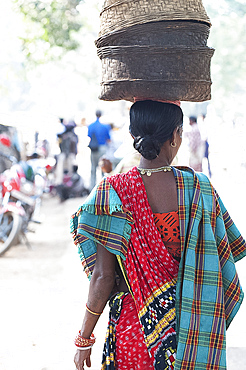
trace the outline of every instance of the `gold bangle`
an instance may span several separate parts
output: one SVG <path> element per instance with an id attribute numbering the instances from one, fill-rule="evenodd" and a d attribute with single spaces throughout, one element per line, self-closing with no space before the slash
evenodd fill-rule
<path id="1" fill-rule="evenodd" d="M 87 304 L 86 303 L 86 308 L 88 312 L 96 316 L 99 316 L 103 313 L 101 312 L 102 313 L 97 313 L 93 311 L 88 308 Z"/>

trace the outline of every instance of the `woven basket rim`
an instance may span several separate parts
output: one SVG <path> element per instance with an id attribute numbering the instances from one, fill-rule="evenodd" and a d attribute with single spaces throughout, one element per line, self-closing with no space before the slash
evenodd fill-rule
<path id="1" fill-rule="evenodd" d="M 179 15 L 181 16 L 177 16 L 174 18 L 166 17 L 163 19 L 158 18 L 154 16 L 150 17 L 146 20 L 143 19 L 137 23 L 136 22 L 135 20 L 129 21 L 127 23 L 123 21 L 124 22 L 118 22 L 117 25 L 109 25 L 105 27 L 101 28 L 98 34 L 98 37 L 102 37 L 105 33 L 106 34 L 113 32 L 122 30 L 122 29 L 130 27 L 135 25 L 142 24 L 164 21 L 164 20 L 169 21 L 187 21 L 187 20 L 199 22 L 207 24 L 210 28 L 212 26 L 211 22 L 205 20 L 198 17 L 196 18 L 192 17 L 188 18 L 184 18 L 183 15 Z"/>
<path id="2" fill-rule="evenodd" d="M 134 101 L 134 96 L 139 96 L 149 98 L 154 100 L 161 99 L 199 102 L 203 101 L 207 101 L 211 99 L 211 89 L 212 81 L 187 80 L 183 81 L 179 80 L 175 81 L 166 81 L 160 82 L 159 80 L 155 81 L 135 80 L 129 82 L 129 80 L 119 81 L 109 84 L 102 84 L 99 98 L 100 100 L 111 101 L 123 100 Z"/>
<path id="3" fill-rule="evenodd" d="M 200 47 L 178 46 L 180 47 L 166 46 L 164 47 L 148 45 L 131 45 L 129 46 L 106 46 L 98 48 L 97 51 L 99 58 L 112 55 L 118 55 L 123 52 L 126 54 L 145 54 L 151 52 L 151 54 L 179 54 L 192 53 L 214 54 L 215 49 L 207 46 Z"/>
<path id="4" fill-rule="evenodd" d="M 178 79 L 167 80 L 163 79 L 164 80 L 157 79 L 153 79 L 149 80 L 145 79 L 131 79 L 127 78 L 127 79 L 114 80 L 110 80 L 103 82 L 100 83 L 101 86 L 109 85 L 132 82 L 136 83 L 137 82 L 143 82 L 148 84 L 153 82 L 154 83 L 166 83 L 170 84 L 181 83 L 193 83 L 195 82 L 201 84 L 208 84 L 212 85 L 212 81 L 211 79 L 207 80 L 203 79 L 197 79 L 195 80 L 182 78 L 182 80 Z"/>
<path id="5" fill-rule="evenodd" d="M 205 22 L 200 21 L 188 20 L 182 21 L 184 20 L 163 20 L 161 21 L 156 21 L 145 23 L 146 25 L 150 25 L 154 24 L 161 27 L 162 26 L 166 26 L 163 29 L 164 32 L 170 32 L 182 30 L 184 29 L 196 31 L 199 28 L 196 26 L 203 27 L 204 27 L 209 34 L 209 29 L 210 29 L 209 25 Z M 139 34 L 143 34 L 146 32 L 144 26 L 144 24 L 136 24 L 131 26 L 127 27 L 104 34 L 99 37 L 94 41 L 96 46 L 99 47 L 98 45 L 104 40 L 109 39 L 112 37 L 116 36 L 120 36 L 124 34 L 126 32 L 134 32 L 135 29 L 137 29 Z M 140 27 L 142 27 L 141 32 L 140 31 Z"/>
<path id="6" fill-rule="evenodd" d="M 104 13 L 118 6 L 129 4 L 129 8 L 131 8 L 131 3 L 134 2 L 135 3 L 142 0 L 119 0 L 111 4 L 103 7 L 100 14 L 101 20 L 100 30 L 99 33 L 99 37 L 110 32 L 117 30 L 137 24 L 142 24 L 151 22 L 155 21 L 170 20 L 193 20 L 202 22 L 208 24 L 211 28 L 211 22 L 201 1 L 201 8 L 195 10 L 191 7 L 184 9 L 180 6 L 180 10 L 175 9 L 170 11 L 159 10 L 154 13 L 148 12 L 150 13 L 141 13 L 143 12 L 136 13 L 136 9 L 123 12 L 124 16 L 120 19 L 117 18 L 117 23 L 114 18 L 110 13 L 106 15 Z M 105 15 L 106 18 L 107 19 L 103 19 Z"/>
<path id="7" fill-rule="evenodd" d="M 207 50 L 210 49 L 214 50 L 214 48 L 207 46 L 196 46 L 198 47 L 184 45 L 180 46 L 165 46 L 145 45 L 125 45 L 121 46 L 115 45 L 111 45 L 113 46 L 104 46 L 98 49 L 110 49 L 114 50 L 119 49 L 124 49 L 131 50 L 129 49 L 138 50 L 142 50 L 151 48 L 159 50 L 172 50 L 176 51 L 177 49 L 180 50 L 184 51 L 186 50 L 197 51 L 201 51 L 205 49 Z"/>
<path id="8" fill-rule="evenodd" d="M 100 13 L 100 18 L 104 12 L 117 6 L 124 4 L 130 3 L 133 1 L 131 0 L 118 0 L 116 1 L 112 4 L 107 6 L 103 6 L 103 7 Z M 210 23 L 210 20 L 207 14 L 206 15 L 206 22 Z M 183 18 L 186 19 L 190 19 L 188 16 L 187 18 Z M 141 0 L 134 0 L 136 2 Z M 205 7 L 204 9 L 204 10 L 206 14 Z M 162 14 L 161 12 L 160 14 Z M 204 20 L 205 22 L 205 19 Z"/>

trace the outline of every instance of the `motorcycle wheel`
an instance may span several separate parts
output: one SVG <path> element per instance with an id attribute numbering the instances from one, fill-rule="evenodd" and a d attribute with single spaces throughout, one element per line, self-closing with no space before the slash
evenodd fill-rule
<path id="1" fill-rule="evenodd" d="M 22 222 L 22 217 L 19 215 L 15 213 L 11 212 L 8 211 L 3 214 L 0 225 L 0 256 L 4 254 L 10 247 L 17 243 L 18 243 L 20 230 L 21 230 Z"/>

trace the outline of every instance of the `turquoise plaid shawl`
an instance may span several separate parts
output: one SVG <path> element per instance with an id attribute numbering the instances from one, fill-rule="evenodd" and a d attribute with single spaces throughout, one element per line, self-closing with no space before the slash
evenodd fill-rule
<path id="1" fill-rule="evenodd" d="M 226 349 L 225 334 L 226 330 L 237 313 L 243 299 L 243 293 L 239 281 L 234 262 L 238 261 L 246 255 L 246 247 L 245 242 L 229 215 L 217 193 L 206 176 L 202 173 L 198 174 L 189 169 L 182 168 L 178 169 L 173 168 L 177 180 L 182 254 L 178 277 L 176 297 L 177 339 L 178 343 L 175 370 L 205 370 L 226 370 Z"/>
<path id="2" fill-rule="evenodd" d="M 235 316 L 243 299 L 243 294 L 234 263 L 246 255 L 246 247 L 245 242 L 232 220 L 218 195 L 208 179 L 204 174 L 197 174 L 191 169 L 182 167 L 178 168 L 172 167 L 177 181 L 182 257 L 180 263 L 176 292 L 177 341 L 178 343 L 175 370 L 226 370 L 226 347 L 225 336 L 226 330 Z M 124 206 L 124 202 L 105 178 L 93 192 L 71 220 L 71 230 L 85 270 L 90 278 L 96 259 L 96 243 L 100 243 L 113 253 L 125 259 L 127 247 L 131 232 L 131 225 L 134 221 Z"/>

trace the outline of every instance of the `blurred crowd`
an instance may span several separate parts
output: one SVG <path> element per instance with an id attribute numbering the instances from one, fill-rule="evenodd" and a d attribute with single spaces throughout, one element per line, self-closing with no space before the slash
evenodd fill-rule
<path id="1" fill-rule="evenodd" d="M 54 153 L 47 138 L 39 138 L 39 133 L 35 131 L 33 143 L 24 143 L 19 132 L 15 127 L 0 125 L 0 170 L 0 174 L 13 165 L 13 157 L 15 162 L 26 162 L 35 171 L 42 167 L 46 174 L 46 191 L 57 197 L 62 201 L 72 197 L 79 197 L 87 195 L 102 177 L 117 172 L 125 172 L 139 163 L 139 153 L 133 148 L 132 139 L 128 131 L 128 119 L 121 124 L 105 121 L 102 110 L 95 109 L 95 118 L 93 122 L 87 123 L 86 118 L 82 118 L 79 123 L 72 119 L 58 118 L 56 128 L 55 139 L 58 150 Z M 205 171 L 207 175 L 212 176 L 209 157 L 209 143 L 206 131 L 206 115 L 186 117 L 183 136 L 184 148 L 179 157 L 174 160 L 174 165 L 189 165 L 197 171 Z"/>

